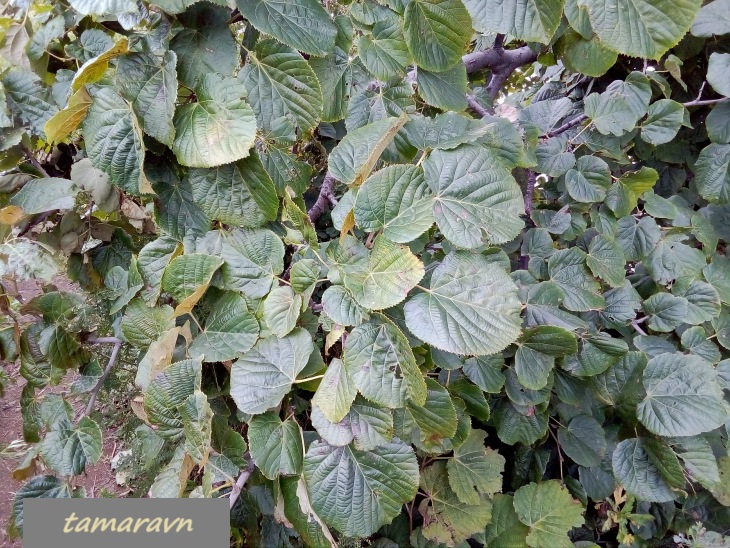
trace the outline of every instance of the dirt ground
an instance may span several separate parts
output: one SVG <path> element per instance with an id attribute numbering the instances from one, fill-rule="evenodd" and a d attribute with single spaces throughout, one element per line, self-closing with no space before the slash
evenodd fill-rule
<path id="1" fill-rule="evenodd" d="M 5 449 L 13 442 L 22 442 L 22 419 L 20 409 L 20 395 L 27 381 L 19 375 L 19 363 L 9 364 L 0 362 L 11 381 L 0 401 L 0 548 L 17 548 L 23 546 L 20 540 L 11 541 L 7 536 L 6 529 L 11 512 L 15 493 L 23 484 L 12 479 L 12 471 L 24 459 L 26 446 L 10 451 Z M 85 487 L 87 498 L 100 497 L 103 489 L 111 493 L 119 494 L 127 490 L 116 484 L 115 475 L 111 468 L 110 463 L 118 449 L 113 433 L 101 427 L 104 434 L 104 444 L 102 456 L 96 465 L 88 467 L 84 476 L 79 478 L 77 484 Z M 68 394 L 70 385 L 74 378 L 70 372 L 60 385 L 41 391 L 42 393 Z M 36 294 L 37 288 L 28 285 L 20 290 L 26 300 Z M 79 399 L 71 402 L 78 416 L 85 402 Z M 67 281 L 65 290 L 74 290 Z M 36 473 L 45 473 L 41 469 Z"/>

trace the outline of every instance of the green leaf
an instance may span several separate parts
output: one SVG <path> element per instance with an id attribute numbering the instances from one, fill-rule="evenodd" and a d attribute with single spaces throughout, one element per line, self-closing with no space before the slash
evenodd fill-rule
<path id="1" fill-rule="evenodd" d="M 206 3 L 197 3 L 177 18 L 185 27 L 178 32 L 170 42 L 170 49 L 177 54 L 177 74 L 181 83 L 190 88 L 196 88 L 206 79 L 215 74 L 231 76 L 240 64 L 240 54 L 238 45 L 232 35 L 228 22 L 231 10 Z"/>
<path id="2" fill-rule="evenodd" d="M 580 503 L 571 497 L 567 489 L 556 480 L 552 480 L 539 483 L 531 483 L 520 488 L 515 492 L 513 502 L 515 510 L 520 521 L 531 529 L 526 538 L 527 545 L 536 548 L 547 548 L 572 547 L 573 545 L 567 535 L 571 528 L 583 525 L 583 509 Z"/>
<path id="3" fill-rule="evenodd" d="M 188 398 L 200 389 L 202 365 L 201 361 L 196 359 L 175 362 L 152 378 L 144 392 L 144 410 L 151 425 L 156 426 L 156 433 L 164 438 L 176 440 L 184 434 L 184 421 L 178 407 L 185 403 Z"/>
<path id="4" fill-rule="evenodd" d="M 585 415 L 577 415 L 570 420 L 567 426 L 558 428 L 558 440 L 562 449 L 573 461 L 582 466 L 589 467 L 599 466 L 605 454 L 607 445 L 602 425 L 592 417 Z"/>
<path id="5" fill-rule="evenodd" d="M 599 132 L 605 135 L 610 135 L 621 136 L 633 129 L 637 120 L 626 98 L 619 94 L 613 93 L 605 92 L 601 94 L 593 93 L 586 97 L 584 102 L 585 108 L 585 114 L 589 117 L 596 128 Z"/>
<path id="6" fill-rule="evenodd" d="M 602 77 L 617 62 L 618 54 L 603 45 L 595 34 L 594 36 L 588 23 L 589 35 L 585 37 L 569 28 L 557 43 L 557 51 L 564 65 L 570 70 L 594 77 Z"/>
<path id="7" fill-rule="evenodd" d="M 523 548 L 526 544 L 526 537 L 529 532 L 529 528 L 520 521 L 514 508 L 512 496 L 498 494 L 493 498 L 492 518 L 491 522 L 487 525 L 485 537 L 486 543 L 490 546 L 498 546 L 504 548 Z"/>
<path id="8" fill-rule="evenodd" d="M 363 324 L 353 329 L 346 340 L 343 352 L 343 363 L 359 392 L 369 400 L 389 408 L 402 408 L 409 399 L 418 405 L 423 405 L 426 399 L 426 385 L 407 340 L 400 330 L 381 316 L 374 316 L 369 323 Z"/>
<path id="9" fill-rule="evenodd" d="M 529 413 L 527 409 L 523 408 L 519 408 L 509 401 L 503 401 L 496 409 L 494 415 L 494 420 L 497 427 L 498 436 L 501 441 L 509 445 L 513 445 L 519 443 L 526 445 L 530 445 L 547 434 L 548 422 L 547 414 L 536 412 Z"/>
<path id="10" fill-rule="evenodd" d="M 693 325 L 699 325 L 712 320 L 718 316 L 720 312 L 720 298 L 718 293 L 710 284 L 699 281 L 695 281 L 680 295 L 688 301 L 687 313 L 683 322 Z"/>
<path id="11" fill-rule="evenodd" d="M 297 531 L 306 545 L 315 548 L 330 548 L 336 544 L 329 530 L 312 508 L 304 477 L 294 478 L 281 477 L 280 481 L 281 491 L 284 501 L 284 513 L 287 519 Z"/>
<path id="12" fill-rule="evenodd" d="M 502 269 L 482 256 L 459 251 L 450 253 L 433 272 L 430 283 L 430 288 L 408 300 L 404 306 L 406 326 L 415 336 L 437 348 L 458 354 L 488 355 L 500 351 L 516 339 L 520 331 L 519 313 L 522 306 L 517 298 L 517 289 Z"/>
<path id="13" fill-rule="evenodd" d="M 363 34 L 357 38 L 357 46 L 359 57 L 369 72 L 377 78 L 386 81 L 391 78 L 405 76 L 406 68 L 411 62 L 411 56 L 405 41 L 401 19 L 394 13 L 390 12 L 387 16 L 377 20 L 372 29 L 372 37 L 367 34 Z"/>
<path id="14" fill-rule="evenodd" d="M 281 2 L 274 0 L 237 0 L 236 5 L 245 18 L 257 29 L 298 50 L 317 56 L 325 56 L 333 51 L 337 30 L 329 15 L 317 0 L 293 0 L 285 2 Z"/>
<path id="15" fill-rule="evenodd" d="M 547 0 L 510 0 L 502 2 L 495 2 L 487 0 L 465 0 L 465 4 L 475 23 L 475 28 L 482 32 L 493 32 L 511 35 L 520 40 L 531 42 L 549 43 L 559 25 L 563 9 L 564 0 L 553 1 Z"/>
<path id="16" fill-rule="evenodd" d="M 399 514 L 403 504 L 413 499 L 417 492 L 419 480 L 418 464 L 412 448 L 401 442 L 395 440 L 369 451 L 362 451 L 349 447 L 334 447 L 321 440 L 312 443 L 304 459 L 304 474 L 313 509 L 322 519 L 346 536 L 368 537 Z"/>
<path id="17" fill-rule="evenodd" d="M 403 301 L 424 275 L 424 267 L 418 258 L 407 248 L 389 241 L 386 237 L 381 235 L 376 238 L 374 245 L 367 264 L 362 268 L 345 268 L 344 284 L 360 305 L 369 310 L 377 310 L 389 308 Z"/>
<path id="18" fill-rule="evenodd" d="M 330 174 L 340 181 L 350 186 L 359 187 L 369 175 L 382 153 L 405 123 L 407 118 L 403 116 L 398 118 L 393 117 L 385 118 L 349 132 L 332 151 L 328 158 L 328 163 Z"/>
<path id="19" fill-rule="evenodd" d="M 58 107 L 53 103 L 49 87 L 45 86 L 38 76 L 32 72 L 16 69 L 12 69 L 5 73 L 1 80 L 4 88 L 6 101 L 11 112 L 25 124 L 28 124 L 36 135 L 43 135 L 45 123 L 58 112 Z"/>
<path id="20" fill-rule="evenodd" d="M 201 208 L 195 201 L 193 194 L 193 185 L 190 179 L 186 177 L 181 180 L 157 180 L 153 182 L 153 188 L 158 195 L 158 199 L 155 211 L 155 220 L 163 232 L 181 242 L 188 237 L 195 237 L 204 233 L 210 227 L 210 222 Z M 156 177 L 148 171 L 149 176 Z"/>
<path id="21" fill-rule="evenodd" d="M 716 0 L 704 6 L 700 9 L 692 25 L 691 30 L 692 35 L 699 37 L 708 37 L 730 33 L 730 19 L 728 16 L 728 10 L 730 10 L 730 3 L 726 0 Z"/>
<path id="22" fill-rule="evenodd" d="M 457 430 L 457 417 L 456 410 L 449 394 L 448 390 L 432 379 L 428 378 L 425 380 L 427 389 L 425 402 L 421 405 L 410 401 L 406 406 L 413 420 L 420 431 L 421 440 L 432 443 L 439 439 L 445 439 L 453 437 Z"/>
<path id="23" fill-rule="evenodd" d="M 417 81 L 419 94 L 426 103 L 444 110 L 463 111 L 467 109 L 466 95 L 468 91 L 468 83 L 465 65 L 461 62 L 449 69 L 441 72 L 433 72 L 420 68 L 417 73 Z"/>
<path id="24" fill-rule="evenodd" d="M 127 306 L 120 326 L 126 340 L 135 346 L 144 348 L 149 346 L 165 332 L 174 327 L 174 320 L 173 309 L 169 306 L 149 307 L 140 299 L 134 299 Z"/>
<path id="25" fill-rule="evenodd" d="M 312 400 L 313 404 L 317 406 L 328 421 L 335 423 L 340 422 L 348 413 L 357 393 L 357 388 L 350 374 L 341 360 L 334 358 L 329 365 Z"/>
<path id="26" fill-rule="evenodd" d="M 722 204 L 730 203 L 730 145 L 710 144 L 701 151 L 695 166 L 695 182 L 700 195 L 709 201 Z"/>
<path id="27" fill-rule="evenodd" d="M 488 498 L 482 494 L 479 504 L 474 506 L 461 502 L 450 487 L 446 464 L 442 461 L 438 461 L 424 470 L 421 479 L 421 489 L 426 493 L 426 498 L 420 503 L 418 508 L 424 520 L 423 529 L 423 536 L 437 543 L 455 546 L 476 533 L 482 531 L 491 518 L 491 504 Z"/>
<path id="28" fill-rule="evenodd" d="M 611 184 L 611 173 L 609 168 L 605 161 L 595 156 L 581 156 L 577 161 L 574 169 L 570 169 L 566 174 L 565 179 L 566 188 L 570 196 L 576 201 L 585 203 L 600 202 L 605 199 L 607 190 Z"/>
<path id="29" fill-rule="evenodd" d="M 60 178 L 42 178 L 29 181 L 10 199 L 10 204 L 22 208 L 24 216 L 56 210 L 66 210 L 73 209 L 76 195 L 80 190 L 71 180 Z"/>
<path id="30" fill-rule="evenodd" d="M 189 167 L 213 167 L 237 161 L 248 156 L 255 140 L 256 126 L 253 111 L 243 98 L 247 95 L 244 86 L 235 80 L 208 73 L 204 75 L 195 90 L 197 102 L 180 105 L 176 110 L 174 120 L 176 134 L 172 149 L 179 163 Z"/>
<path id="31" fill-rule="evenodd" d="M 460 0 L 415 0 L 407 4 L 404 14 L 404 29 L 406 42 L 418 67 L 437 72 L 447 70 L 459 62 L 471 38 L 471 17 Z"/>
<path id="32" fill-rule="evenodd" d="M 548 383 L 549 376 L 554 366 L 555 362 L 554 357 L 540 353 L 529 348 L 522 346 L 517 351 L 515 355 L 515 371 L 520 382 L 524 387 L 535 390 L 539 390 L 545 387 Z"/>
<path id="33" fill-rule="evenodd" d="M 278 337 L 284 337 L 293 330 L 299 317 L 302 306 L 302 296 L 294 293 L 293 289 L 289 286 L 281 286 L 273 289 L 264 301 L 264 310 L 263 317 L 270 330 Z"/>
<path id="34" fill-rule="evenodd" d="M 621 249 L 613 238 L 603 235 L 599 235 L 591 241 L 589 248 L 589 253 L 586 259 L 586 263 L 593 273 L 595 275 L 601 278 L 612 287 L 619 287 L 623 285 L 626 273 L 625 268 L 625 258 Z"/>
<path id="35" fill-rule="evenodd" d="M 189 254 L 179 256 L 172 260 L 165 270 L 162 280 L 162 288 L 171 295 L 178 302 L 175 312 L 176 316 L 189 312 L 206 291 L 214 274 L 223 263 L 220 258 L 205 254 Z"/>
<path id="36" fill-rule="evenodd" d="M 491 129 L 489 125 L 481 120 L 476 120 L 454 112 L 448 112 L 432 117 L 411 116 L 410 120 L 405 124 L 404 129 L 410 142 L 420 150 L 433 149 L 451 149 L 465 143 L 473 142 L 488 133 Z"/>
<path id="37" fill-rule="evenodd" d="M 624 440 L 617 445 L 613 453 L 612 461 L 613 471 L 617 481 L 625 488 L 627 492 L 643 500 L 654 502 L 668 502 L 674 500 L 676 495 L 661 473 L 662 459 L 666 459 L 665 463 L 676 457 L 670 449 L 666 448 L 660 453 L 656 453 L 656 446 L 650 446 L 644 438 Z M 660 444 L 656 444 L 659 448 L 664 447 Z"/>
<path id="38" fill-rule="evenodd" d="M 708 136 L 713 143 L 724 144 L 730 143 L 730 127 L 725 122 L 730 115 L 730 102 L 723 102 L 716 105 L 710 112 L 705 120 Z"/>
<path id="39" fill-rule="evenodd" d="M 143 292 L 143 297 L 146 300 L 156 301 L 161 289 L 162 278 L 164 274 L 164 270 L 171 260 L 177 254 L 179 243 L 172 238 L 166 236 L 162 236 L 144 246 L 140 251 L 137 260 L 139 271 L 148 289 Z"/>
<path id="40" fill-rule="evenodd" d="M 71 0 L 70 3 L 72 8 L 83 15 L 114 15 L 126 13 L 138 13 L 137 3 L 132 0 Z"/>
<path id="41" fill-rule="evenodd" d="M 359 305 L 351 293 L 343 285 L 331 285 L 322 295 L 322 303 L 324 311 L 335 323 L 344 326 L 358 326 L 369 318 L 367 311 Z"/>
<path id="42" fill-rule="evenodd" d="M 83 497 L 83 487 L 76 492 L 74 492 L 69 484 L 51 475 L 39 475 L 34 477 L 29 481 L 18 489 L 13 498 L 12 517 L 11 516 L 12 524 L 22 535 L 24 519 L 23 500 L 31 498 L 53 498 L 58 499 L 75 498 L 79 498 Z"/>
<path id="43" fill-rule="evenodd" d="M 301 475 L 304 449 L 301 429 L 294 419 L 288 419 L 282 422 L 276 413 L 270 412 L 253 417 L 248 429 L 248 439 L 251 455 L 256 465 L 267 478 L 273 480 L 282 475 Z"/>
<path id="44" fill-rule="evenodd" d="M 249 100 L 256 114 L 259 127 L 265 132 L 284 140 L 294 141 L 309 134 L 317 124 L 322 114 L 322 95 L 319 82 L 313 70 L 299 52 L 271 39 L 258 41 L 254 52 L 248 53 L 247 62 L 238 77 L 248 89 Z"/>
<path id="45" fill-rule="evenodd" d="M 88 417 L 83 417 L 75 428 L 67 419 L 63 418 L 54 423 L 52 428 L 46 435 L 40 447 L 40 453 L 46 463 L 54 469 L 59 475 L 66 476 L 79 475 L 83 473 L 87 465 L 97 464 L 102 452 L 102 433 L 97 423 Z"/>
<path id="46" fill-rule="evenodd" d="M 285 249 L 282 240 L 268 229 L 235 229 L 231 232 L 221 231 L 211 231 L 198 243 L 197 250 L 219 255 L 224 261 L 221 271 L 222 287 L 235 291 L 240 291 L 252 298 L 261 298 L 268 294 L 276 276 L 282 272 Z"/>
<path id="47" fill-rule="evenodd" d="M 484 440 L 486 433 L 480 430 L 472 430 L 467 438 L 459 447 L 455 449 L 453 457 L 447 461 L 449 485 L 462 503 L 474 505 L 480 504 L 480 495 L 492 495 L 502 490 L 502 475 L 505 463 L 505 458 L 493 449 L 485 447 Z"/>
<path id="48" fill-rule="evenodd" d="M 343 419 L 337 423 L 330 422 L 317 405 L 313 405 L 311 419 L 314 427 L 324 440 L 333 445 L 340 446 L 347 445 L 354 441 L 355 448 L 359 450 L 371 450 L 381 445 L 389 443 L 393 439 L 394 433 L 393 417 L 390 410 L 370 403 L 359 397 L 355 401 Z"/>
<path id="49" fill-rule="evenodd" d="M 605 305 L 605 299 L 600 293 L 600 285 L 592 276 L 585 264 L 588 256 L 577 247 L 559 250 L 548 259 L 548 268 L 551 280 L 566 293 L 562 306 L 571 311 L 587 311 L 593 309 L 602 309 Z"/>
<path id="50" fill-rule="evenodd" d="M 515 238 L 524 225 L 520 216 L 524 211 L 524 203 L 519 187 L 509 172 L 499 164 L 486 148 L 470 145 L 463 145 L 455 150 L 434 150 L 424 163 L 425 179 L 434 194 L 435 200 L 433 210 L 436 223 L 447 238 L 459 247 L 472 248 L 479 247 L 486 241 L 494 244 L 505 243 Z"/>
<path id="51" fill-rule="evenodd" d="M 591 25 L 603 44 L 618 52 L 629 56 L 653 59 L 658 59 L 668 50 L 679 42 L 693 22 L 701 4 L 699 0 L 610 0 L 606 2 L 595 0 L 579 0 L 579 5 L 587 9 Z"/>
<path id="52" fill-rule="evenodd" d="M 196 391 L 177 407 L 183 423 L 184 437 L 184 446 L 187 452 L 198 465 L 206 462 L 210 452 L 213 412 L 206 396 L 202 391 Z"/>
<path id="53" fill-rule="evenodd" d="M 129 104 L 111 88 L 102 87 L 93 96 L 93 101 L 82 127 L 87 154 L 94 166 L 108 174 L 112 183 L 133 194 L 151 193 L 151 189 L 142 169 L 145 153 L 142 132 L 136 117 Z"/>
<path id="54" fill-rule="evenodd" d="M 653 103 L 649 108 L 647 118 L 642 124 L 641 137 L 644 141 L 654 145 L 664 144 L 670 142 L 676 135 L 684 121 L 685 113 L 684 105 L 668 99 L 662 99 Z"/>
<path id="55" fill-rule="evenodd" d="M 730 67 L 730 54 L 722 53 L 713 53 L 710 55 L 706 79 L 716 92 L 727 97 L 730 96 L 730 75 L 727 74 Z"/>
<path id="56" fill-rule="evenodd" d="M 243 227 L 256 227 L 275 219 L 278 209 L 278 202 L 275 186 L 255 153 L 234 163 L 210 169 L 192 169 L 189 173 L 194 199 L 209 219 L 216 220 L 229 225 Z"/>
<path id="57" fill-rule="evenodd" d="M 175 130 L 172 123 L 177 95 L 177 76 L 176 69 L 177 57 L 173 51 L 167 51 L 161 57 L 148 53 L 131 53 L 120 58 L 117 68 L 117 87 L 121 95 L 130 102 L 142 128 L 149 135 L 166 145 L 172 145 Z"/>
<path id="58" fill-rule="evenodd" d="M 222 295 L 214 304 L 211 312 L 206 319 L 204 328 L 193 341 L 188 350 L 188 355 L 196 357 L 203 355 L 206 362 L 213 362 L 231 360 L 251 349 L 259 335 L 259 324 L 255 317 L 249 310 L 244 298 L 231 292 Z"/>
<path id="59" fill-rule="evenodd" d="M 504 375 L 501 371 L 504 365 L 504 360 L 499 355 L 484 357 L 466 359 L 463 368 L 464 375 L 468 378 L 484 391 L 490 393 L 499 393 L 505 381 Z"/>
<path id="60" fill-rule="evenodd" d="M 235 362 L 231 371 L 231 396 L 240 410 L 249 414 L 261 414 L 271 407 L 276 407 L 290 390 L 298 375 L 305 367 L 313 348 L 312 340 L 308 332 L 301 328 L 297 328 L 285 337 L 279 338 L 272 336 L 258 341 L 254 347 Z"/>
<path id="61" fill-rule="evenodd" d="M 309 63 L 316 75 L 320 83 L 323 99 L 322 121 L 331 122 L 339 120 L 345 117 L 349 98 L 355 95 L 358 88 L 367 85 L 371 78 L 360 62 L 358 57 L 352 59 L 340 47 L 335 47 L 334 54 L 324 58 L 310 58 Z"/>
<path id="62" fill-rule="evenodd" d="M 728 419 L 728 412 L 723 403 L 722 394 L 715 371 L 709 363 L 699 357 L 677 354 L 662 354 L 651 359 L 643 373 L 643 384 L 647 393 L 645 398 L 638 404 L 637 415 L 642 424 L 653 433 L 664 436 L 691 436 L 710 431 L 723 424 Z"/>

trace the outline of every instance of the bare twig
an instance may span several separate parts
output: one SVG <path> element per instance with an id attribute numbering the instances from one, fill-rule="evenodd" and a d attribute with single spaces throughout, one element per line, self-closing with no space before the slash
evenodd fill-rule
<path id="1" fill-rule="evenodd" d="M 122 340 L 116 337 L 98 337 L 96 338 L 90 338 L 85 341 L 89 344 L 100 344 L 107 343 L 118 344 L 122 344 L 123 342 Z"/>
<path id="2" fill-rule="evenodd" d="M 641 335 L 646 336 L 648 332 L 646 332 L 641 328 L 636 320 L 633 320 L 631 324 L 634 330 Z"/>
<path id="3" fill-rule="evenodd" d="M 504 44 L 505 36 L 504 34 L 497 34 L 495 38 L 493 48 L 497 49 L 502 48 Z"/>
<path id="4" fill-rule="evenodd" d="M 574 127 L 580 124 L 584 121 L 588 119 L 588 115 L 582 114 L 559 127 L 552 130 L 545 135 L 548 138 L 557 136 Z"/>
<path id="5" fill-rule="evenodd" d="M 31 150 L 29 150 L 27 146 L 21 143 L 21 148 L 25 156 L 36 169 L 45 177 L 49 177 L 48 173 L 33 154 Z"/>
<path id="6" fill-rule="evenodd" d="M 116 339 L 107 365 L 97 383 L 91 392 L 89 401 L 82 416 L 83 417 L 88 416 L 92 411 L 99 392 L 104 383 L 108 377 L 117 359 L 118 354 L 122 344 L 123 344 L 120 339 Z"/>
<path id="7" fill-rule="evenodd" d="M 309 220 L 314 223 L 327 209 L 335 206 L 337 202 L 334 196 L 333 190 L 335 182 L 335 178 L 328 172 L 325 176 L 320 189 L 319 195 L 315 203 L 308 212 Z"/>
<path id="8" fill-rule="evenodd" d="M 232 509 L 241 493 L 242 489 L 255 468 L 255 465 L 248 451 L 243 455 L 247 462 L 247 468 L 241 473 L 233 486 L 229 496 L 229 508 Z"/>
<path id="9" fill-rule="evenodd" d="M 699 106 L 714 105 L 712 104 L 722 103 L 730 101 L 730 98 L 726 97 L 717 99 L 701 100 L 694 100 L 683 104 L 683 106 L 688 107 Z"/>

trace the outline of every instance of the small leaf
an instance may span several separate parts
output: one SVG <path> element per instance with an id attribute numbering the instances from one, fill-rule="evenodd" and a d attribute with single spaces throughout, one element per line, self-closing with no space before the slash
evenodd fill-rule
<path id="1" fill-rule="evenodd" d="M 251 455 L 256 465 L 268 479 L 275 479 L 282 475 L 297 475 L 301 474 L 304 449 L 301 429 L 295 420 L 289 419 L 282 422 L 275 413 L 267 413 L 253 417 L 249 426 L 248 436 Z"/>
<path id="2" fill-rule="evenodd" d="M 567 535 L 571 528 L 583 525 L 583 509 L 579 502 L 572 498 L 566 488 L 561 485 L 556 479 L 539 483 L 531 483 L 520 488 L 514 494 L 514 508 L 521 522 L 529 527 L 530 531 L 526 538 L 527 545 L 536 548 L 548 548 L 569 547 L 573 546 Z"/>

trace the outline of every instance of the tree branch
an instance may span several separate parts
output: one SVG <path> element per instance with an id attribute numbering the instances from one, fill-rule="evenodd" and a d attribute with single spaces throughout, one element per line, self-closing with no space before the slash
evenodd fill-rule
<path id="1" fill-rule="evenodd" d="M 321 186 L 318 197 L 315 203 L 308 212 L 308 217 L 313 224 L 328 209 L 335 206 L 337 202 L 334 196 L 333 190 L 335 182 L 335 178 L 328 172 L 325 176 Z"/>
<path id="2" fill-rule="evenodd" d="M 584 121 L 588 119 L 588 116 L 584 114 L 581 114 L 568 122 L 557 128 L 547 133 L 545 136 L 549 138 L 554 137 L 580 124 Z"/>
<path id="3" fill-rule="evenodd" d="M 255 468 L 255 465 L 248 451 L 243 455 L 247 462 L 247 469 L 241 473 L 233 486 L 229 496 L 229 508 L 232 509 L 241 493 L 242 489 Z"/>
<path id="4" fill-rule="evenodd" d="M 486 89 L 492 98 L 496 98 L 505 82 L 518 67 L 537 61 L 538 54 L 526 46 L 511 50 L 505 50 L 499 41 L 495 39 L 495 46 L 486 50 L 470 53 L 462 57 L 467 73 L 472 73 L 489 67 L 492 72 L 492 76 Z"/>
<path id="5" fill-rule="evenodd" d="M 490 114 L 486 108 L 479 104 L 475 96 L 470 94 L 466 96 L 466 100 L 469 107 L 481 117 L 483 118 L 490 115 Z"/>
<path id="6" fill-rule="evenodd" d="M 112 337 L 108 339 L 116 339 L 107 365 L 97 383 L 91 392 L 89 401 L 82 416 L 82 418 L 89 415 L 93 409 L 96 400 L 99 392 L 109 375 L 116 361 L 120 349 L 123 342 L 119 339 L 118 339 Z M 101 342 L 101 338 L 96 340 Z"/>
<path id="7" fill-rule="evenodd" d="M 524 195 L 524 199 L 525 213 L 529 218 L 533 209 L 533 195 L 537 176 L 535 172 L 531 170 L 527 170 L 527 182 L 525 191 Z"/>
<path id="8" fill-rule="evenodd" d="M 725 102 L 730 101 L 730 98 L 726 97 L 717 99 L 701 100 L 694 100 L 683 104 L 684 107 L 701 106 L 711 105 Z"/>
<path id="9" fill-rule="evenodd" d="M 50 177 L 48 173 L 42 166 L 31 151 L 30 151 L 26 145 L 21 144 L 21 148 L 25 156 L 36 169 L 46 178 Z"/>

